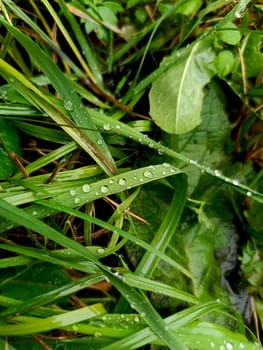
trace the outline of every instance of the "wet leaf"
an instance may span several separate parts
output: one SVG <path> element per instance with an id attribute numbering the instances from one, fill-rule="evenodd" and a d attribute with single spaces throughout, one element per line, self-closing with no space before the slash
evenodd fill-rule
<path id="1" fill-rule="evenodd" d="M 157 125 L 166 132 L 174 134 L 182 134 L 190 131 L 200 124 L 201 120 L 201 113 L 203 102 L 203 88 L 210 80 L 213 74 L 209 68 L 215 56 L 210 40 L 202 40 L 187 48 L 181 52 L 179 51 L 174 52 L 172 56 L 164 59 L 161 65 L 167 65 L 173 60 L 175 64 L 154 81 L 149 95 L 150 101 L 150 114 Z"/>

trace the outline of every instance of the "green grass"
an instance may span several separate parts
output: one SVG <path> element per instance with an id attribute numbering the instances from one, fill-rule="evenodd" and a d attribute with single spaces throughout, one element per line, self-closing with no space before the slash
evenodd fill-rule
<path id="1" fill-rule="evenodd" d="M 263 322 L 262 293 L 262 205 L 263 201 L 262 142 L 262 27 L 261 20 L 263 9 L 259 1 L 198 1 L 194 0 L 166 1 L 60 1 L 55 2 L 31 0 L 27 2 L 2 0 L 0 22 L 0 233 L 0 349 L 20 350 L 29 349 L 171 349 L 226 350 L 259 348 L 261 327 L 257 320 Z"/>

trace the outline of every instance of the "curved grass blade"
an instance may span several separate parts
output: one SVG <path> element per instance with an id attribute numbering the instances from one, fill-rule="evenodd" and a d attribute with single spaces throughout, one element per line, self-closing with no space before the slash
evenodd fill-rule
<path id="1" fill-rule="evenodd" d="M 181 176 L 176 178 L 176 182 L 174 188 L 174 192 L 172 200 L 168 210 L 160 226 L 151 243 L 151 245 L 160 251 L 164 253 L 170 242 L 174 234 L 180 219 L 182 213 L 184 209 L 187 198 L 187 180 L 186 176 Z M 136 269 L 136 274 L 140 276 L 149 277 L 153 274 L 156 267 L 159 261 L 159 257 L 147 251 L 141 259 L 139 264 Z"/>
<path id="2" fill-rule="evenodd" d="M 62 60 L 67 62 L 67 63 L 79 77 L 80 77 L 84 76 L 84 72 L 82 72 L 74 62 L 62 51 L 46 33 L 37 25 L 35 21 L 34 21 L 28 16 L 27 16 L 25 12 L 12 1 L 10 0 L 3 0 L 3 1 L 8 8 L 19 18 L 29 25 L 42 39 L 47 45 L 49 47 L 56 52 L 56 53 Z"/>
<path id="3" fill-rule="evenodd" d="M 159 338 L 168 346 L 172 349 L 177 350 L 188 350 L 166 327 L 163 320 L 145 296 L 134 288 L 131 287 L 126 284 L 121 275 L 113 273 L 110 269 L 102 264 L 95 255 L 90 252 L 83 246 L 63 235 L 54 229 L 28 214 L 26 214 L 20 209 L 9 204 L 3 200 L 0 199 L 0 216 L 5 217 L 10 220 L 18 223 L 41 234 L 45 237 L 67 248 L 74 250 L 97 265 L 109 280 L 120 292 L 135 310 L 141 314 L 145 321 L 157 336 Z M 17 330 L 17 334 L 20 332 L 25 332 L 25 329 L 22 327 Z M 3 328 L 2 331 L 11 332 L 11 328 Z M 0 335 L 1 333 L 1 327 L 0 329 Z"/>
<path id="4" fill-rule="evenodd" d="M 36 314 L 38 308 L 44 305 L 55 302 L 55 301 L 75 293 L 96 283 L 98 283 L 105 279 L 103 274 L 96 274 L 98 275 L 89 276 L 73 282 L 66 284 L 63 286 L 55 289 L 26 301 L 19 301 L 18 305 L 13 306 L 6 309 L 0 312 L 0 318 L 8 317 L 23 313 L 28 313 L 32 312 Z"/>
<path id="5" fill-rule="evenodd" d="M 25 316 L 18 316 L 13 318 L 13 322 L 22 322 L 18 324 L 0 324 L 0 335 L 5 336 L 22 335 L 35 333 L 47 331 L 54 329 L 58 329 L 62 327 L 77 323 L 94 317 L 103 314 L 107 312 L 102 304 L 96 304 L 89 306 L 85 307 L 58 315 L 53 316 L 43 319 L 33 317 Z"/>
<path id="6" fill-rule="evenodd" d="M 249 187 L 239 183 L 237 180 L 224 176 L 222 173 L 215 169 L 212 169 L 194 160 L 190 159 L 179 153 L 163 145 L 143 134 L 135 130 L 128 125 L 119 121 L 114 120 L 114 118 L 108 117 L 99 112 L 91 111 L 91 116 L 98 127 L 104 128 L 106 125 L 108 131 L 119 134 L 135 141 L 143 145 L 155 150 L 159 153 L 179 160 L 189 165 L 193 166 L 197 168 L 203 173 L 205 173 L 225 183 L 226 185 L 258 202 L 263 203 L 263 194 L 256 191 Z"/>
<path id="7" fill-rule="evenodd" d="M 108 169 L 107 173 L 116 173 L 117 171 L 114 162 L 108 149 L 102 137 L 98 131 L 92 131 L 86 132 L 85 129 L 93 130 L 97 129 L 87 110 L 82 103 L 71 82 L 62 72 L 46 53 L 41 50 L 36 43 L 35 43 L 28 37 L 4 20 L 0 18 L 0 22 L 7 28 L 27 51 L 33 60 L 41 69 L 48 78 L 58 93 L 61 99 L 65 109 L 70 117 L 73 119 L 77 126 L 84 129 L 82 131 L 90 141 L 92 148 L 93 157 L 96 155 L 96 158 L 101 160 Z M 3 61 L 1 66 L 4 66 Z"/>
<path id="8" fill-rule="evenodd" d="M 90 124 L 88 120 L 86 125 L 85 119 L 79 119 L 85 121 L 82 127 L 78 126 L 78 121 L 76 121 L 76 125 L 66 114 L 66 110 L 61 107 L 61 102 L 57 100 L 57 104 L 54 103 L 54 99 L 49 96 L 44 94 L 23 75 L 4 61 L 0 59 L 0 71 L 7 81 L 14 86 L 17 91 L 21 93 L 31 104 L 43 110 L 59 125 L 94 159 L 108 175 L 110 175 L 117 172 L 114 162 L 110 153 L 98 131 L 92 127 L 88 127 Z M 79 108 L 86 110 L 82 104 Z M 97 140 L 93 140 L 95 135 Z M 107 150 L 104 150 L 106 146 Z M 91 124 L 93 125 L 93 120 Z"/>

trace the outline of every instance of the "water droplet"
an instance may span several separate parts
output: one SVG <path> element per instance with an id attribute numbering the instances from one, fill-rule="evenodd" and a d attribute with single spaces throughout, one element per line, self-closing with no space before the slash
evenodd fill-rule
<path id="1" fill-rule="evenodd" d="M 142 174 L 147 178 L 153 178 L 154 176 L 155 175 L 151 172 L 153 171 L 147 170 Z"/>
<path id="2" fill-rule="evenodd" d="M 245 347 L 246 346 L 242 343 L 240 343 L 239 346 L 240 349 L 244 349 Z"/>
<path id="3" fill-rule="evenodd" d="M 124 186 L 125 186 L 126 182 L 127 181 L 123 178 L 122 178 L 118 181 L 119 185 Z"/>
<path id="4" fill-rule="evenodd" d="M 157 151 L 159 155 L 163 155 L 164 153 L 165 152 L 161 149 L 157 149 L 159 150 Z"/>
<path id="5" fill-rule="evenodd" d="M 249 197 L 253 196 L 252 195 L 252 192 L 250 191 L 249 191 L 245 194 Z"/>
<path id="6" fill-rule="evenodd" d="M 139 138 L 138 141 L 140 143 L 142 143 L 142 138 Z"/>
<path id="7" fill-rule="evenodd" d="M 216 176 L 221 176 L 222 174 L 222 172 L 221 171 L 216 169 L 214 172 Z"/>
<path id="8" fill-rule="evenodd" d="M 140 322 L 140 318 L 137 316 L 134 317 L 134 322 L 136 323 Z"/>
<path id="9" fill-rule="evenodd" d="M 99 332 L 95 332 L 94 335 L 96 338 L 99 337 L 101 337 L 103 335 Z"/>
<path id="10" fill-rule="evenodd" d="M 142 182 L 144 181 L 143 178 L 140 178 L 139 181 Z"/>
<path id="11" fill-rule="evenodd" d="M 220 345 L 219 348 L 219 350 L 226 350 L 225 346 L 224 345 Z"/>
<path id="12" fill-rule="evenodd" d="M 145 311 L 144 313 L 143 311 L 141 314 L 142 317 L 145 317 L 146 315 Z"/>
<path id="13" fill-rule="evenodd" d="M 64 108 L 68 111 L 73 111 L 73 104 L 71 100 L 65 100 L 64 103 Z"/>
<path id="14" fill-rule="evenodd" d="M 109 181 L 109 184 L 113 184 L 114 182 L 113 178 L 112 180 L 111 178 Z"/>
<path id="15" fill-rule="evenodd" d="M 91 188 L 89 184 L 84 184 L 82 187 L 83 192 L 87 193 L 90 192 Z"/>
<path id="16" fill-rule="evenodd" d="M 225 344 L 227 350 L 233 350 L 233 344 L 232 344 L 228 342 Z"/>
<path id="17" fill-rule="evenodd" d="M 109 187 L 105 185 L 101 186 L 101 192 L 103 193 L 107 193 L 109 191 Z"/>
<path id="18" fill-rule="evenodd" d="M 133 178 L 135 180 L 137 180 L 138 178 L 135 174 Z"/>
<path id="19" fill-rule="evenodd" d="M 164 171 L 163 170 L 162 175 L 166 175 L 166 171 Z"/>
<path id="20" fill-rule="evenodd" d="M 170 164 L 166 162 L 161 165 L 165 168 L 169 168 L 170 166 Z"/>
<path id="21" fill-rule="evenodd" d="M 105 249 L 101 247 L 100 246 L 97 250 L 98 255 L 99 254 L 103 254 L 105 251 Z"/>
<path id="22" fill-rule="evenodd" d="M 239 181 L 236 179 L 233 180 L 233 185 L 239 185 Z"/>
<path id="23" fill-rule="evenodd" d="M 154 148 L 154 143 L 151 142 L 147 145 L 151 148 Z"/>
<path id="24" fill-rule="evenodd" d="M 238 11 L 236 11 L 234 15 L 235 15 L 235 17 L 239 19 L 243 17 L 242 13 Z"/>
<path id="25" fill-rule="evenodd" d="M 97 144 L 102 145 L 103 144 L 103 140 L 101 139 L 100 138 L 97 142 Z"/>
<path id="26" fill-rule="evenodd" d="M 70 195 L 72 196 L 76 195 L 76 190 L 74 189 L 70 189 Z"/>
<path id="27" fill-rule="evenodd" d="M 196 160 L 192 160 L 192 159 L 188 162 L 190 162 L 190 164 L 196 165 L 198 162 Z"/>
<path id="28" fill-rule="evenodd" d="M 76 197 L 74 200 L 75 205 L 76 204 L 80 203 L 80 198 Z"/>
<path id="29" fill-rule="evenodd" d="M 213 348 L 215 348 L 215 344 L 212 340 L 210 343 L 210 347 Z"/>
<path id="30" fill-rule="evenodd" d="M 105 123 L 103 126 L 103 128 L 105 131 L 109 131 L 111 129 L 111 125 L 109 123 Z"/>
<path id="31" fill-rule="evenodd" d="M 33 209 L 32 215 L 36 216 L 37 214 L 38 216 L 38 211 L 34 210 Z"/>
<path id="32" fill-rule="evenodd" d="M 116 129 L 120 129 L 122 127 L 120 125 L 116 125 Z"/>

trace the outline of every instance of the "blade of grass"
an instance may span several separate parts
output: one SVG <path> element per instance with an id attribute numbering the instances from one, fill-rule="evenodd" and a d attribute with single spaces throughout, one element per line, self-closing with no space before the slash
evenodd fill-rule
<path id="1" fill-rule="evenodd" d="M 98 131 L 97 132 L 94 123 L 89 121 L 89 113 L 87 118 L 78 114 L 79 109 L 86 111 L 82 104 L 78 105 L 78 108 L 74 110 L 73 102 L 69 99 L 75 115 L 77 115 L 76 122 L 78 129 L 74 123 L 65 113 L 58 102 L 58 105 L 54 105 L 53 99 L 43 93 L 20 73 L 11 66 L 2 60 L 0 60 L 0 71 L 5 78 L 7 80 L 32 104 L 41 108 L 59 125 L 67 125 L 62 127 L 86 152 L 91 155 L 106 173 L 110 175 L 117 172 L 115 165 L 110 153 Z M 64 81 L 66 87 L 65 90 L 69 96 L 74 96 L 78 99 L 74 100 L 74 104 L 79 100 L 78 96 L 71 91 L 67 91 L 68 84 Z M 87 132 L 85 129 L 94 130 L 94 131 Z M 63 75 L 57 67 L 59 73 Z M 105 149 L 106 146 L 107 152 Z"/>
<path id="2" fill-rule="evenodd" d="M 186 176 L 181 176 L 176 178 L 173 197 L 171 203 L 167 212 L 162 222 L 151 243 L 151 245 L 160 251 L 164 253 L 168 246 L 175 232 L 185 206 L 187 198 L 187 180 Z M 139 276 L 150 277 L 153 273 L 160 260 L 157 256 L 147 251 L 141 259 L 139 264 L 136 269 L 135 273 L 139 275 Z"/>
<path id="3" fill-rule="evenodd" d="M 76 74 L 80 77 L 84 76 L 84 72 L 82 72 L 74 62 L 69 58 L 45 32 L 38 26 L 36 22 L 31 19 L 23 10 L 12 1 L 10 0 L 3 0 L 4 4 L 19 18 L 29 25 L 42 39 L 47 45 L 49 47 L 56 52 L 58 56 L 70 66 Z"/>
<path id="4" fill-rule="evenodd" d="M 29 313 L 34 310 L 37 310 L 38 308 L 47 304 L 53 303 L 58 300 L 66 297 L 88 287 L 96 283 L 98 283 L 104 280 L 104 274 L 96 274 L 98 275 L 89 276 L 73 282 L 66 284 L 63 286 L 38 296 L 25 301 L 19 301 L 18 305 L 13 306 L 6 309 L 0 312 L 0 318 L 4 318 L 8 316 L 14 316 L 18 314 L 25 313 Z"/>
<path id="5" fill-rule="evenodd" d="M 95 255 L 88 251 L 87 249 L 76 242 L 71 240 L 52 228 L 46 225 L 32 216 L 27 214 L 20 209 L 9 204 L 3 200 L 0 199 L 0 216 L 4 217 L 12 221 L 18 222 L 20 224 L 41 234 L 45 237 L 61 245 L 76 251 L 97 265 L 109 280 L 120 292 L 128 301 L 142 316 L 153 331 L 166 345 L 175 350 L 187 350 L 187 348 L 172 334 L 166 328 L 163 320 L 145 296 L 134 288 L 130 287 L 122 280 L 122 276 L 118 274 L 114 274 L 110 269 L 102 264 Z M 3 328 L 2 331 L 11 332 L 11 328 Z M 23 332 L 25 328 L 18 328 L 17 332 Z M 0 329 L 0 335 L 1 333 L 1 327 Z"/>
<path id="6" fill-rule="evenodd" d="M 36 43 L 35 43 L 25 35 L 2 19 L 0 17 L 0 22 L 7 28 L 27 51 L 35 62 L 42 70 L 46 75 L 58 93 L 67 112 L 80 128 L 84 128 L 82 131 L 90 141 L 93 150 L 93 158 L 95 150 L 97 160 L 104 164 L 104 169 L 106 172 L 105 165 L 107 169 L 107 173 L 116 173 L 117 171 L 113 160 L 106 144 L 98 131 L 89 131 L 89 133 L 85 132 L 85 128 L 92 130 L 96 130 L 96 127 L 88 112 L 84 107 L 71 82 L 61 71 L 55 63 L 40 49 Z M 11 70 L 9 66 L 9 71 Z"/>
<path id="7" fill-rule="evenodd" d="M 0 324 L 0 336 L 21 335 L 30 334 L 47 331 L 54 329 L 58 329 L 62 327 L 77 323 L 94 317 L 102 314 L 107 313 L 102 304 L 95 304 L 90 306 L 85 307 L 58 315 L 53 316 L 43 319 L 39 319 L 35 317 L 23 316 L 18 316 L 12 319 L 17 322 L 24 322 L 19 324 L 5 324 L 7 325 Z"/>
<path id="8" fill-rule="evenodd" d="M 62 11 L 70 24 L 73 31 L 78 41 L 81 48 L 83 54 L 84 54 L 86 59 L 89 64 L 94 77 L 93 81 L 101 90 L 102 88 L 102 76 L 97 63 L 97 60 L 84 34 L 75 18 L 69 10 L 64 0 L 59 0 L 59 4 L 62 10 Z M 84 65 L 82 64 L 83 68 L 86 70 Z M 80 59 L 78 60 L 82 63 Z"/>

